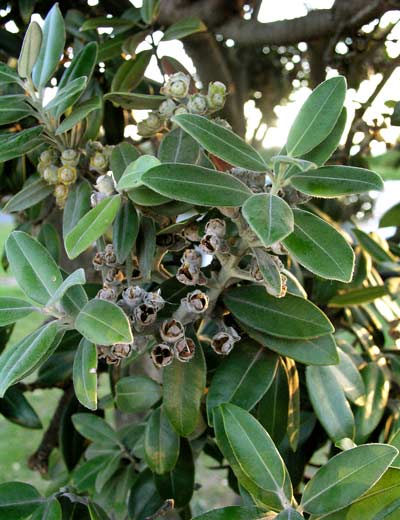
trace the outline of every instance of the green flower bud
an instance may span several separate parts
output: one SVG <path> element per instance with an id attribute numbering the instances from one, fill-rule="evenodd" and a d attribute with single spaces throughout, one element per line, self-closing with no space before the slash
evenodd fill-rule
<path id="1" fill-rule="evenodd" d="M 174 113 L 174 115 L 177 115 L 189 113 L 186 107 L 187 106 L 181 105 L 179 106 L 178 106 Z"/>
<path id="2" fill-rule="evenodd" d="M 171 76 L 167 82 L 160 90 L 161 93 L 168 96 L 179 99 L 186 97 L 188 95 L 190 83 L 190 77 L 182 72 L 177 72 Z"/>
<path id="3" fill-rule="evenodd" d="M 75 182 L 77 177 L 77 171 L 75 167 L 67 165 L 64 165 L 58 169 L 58 179 L 60 183 L 67 185 L 71 184 Z"/>
<path id="4" fill-rule="evenodd" d="M 61 159 L 62 164 L 66 166 L 77 166 L 79 161 L 79 157 L 80 155 L 78 151 L 73 149 L 67 149 L 62 152 Z"/>
<path id="5" fill-rule="evenodd" d="M 207 99 L 204 95 L 200 94 L 195 94 L 191 96 L 190 96 L 189 100 L 187 104 L 187 108 L 190 113 L 199 114 L 204 114 L 207 110 L 208 108 Z"/>
<path id="6" fill-rule="evenodd" d="M 45 165 L 49 165 L 54 162 L 58 160 L 58 155 L 56 151 L 54 149 L 50 148 L 41 153 L 40 156 L 40 162 L 44 163 Z"/>
<path id="7" fill-rule="evenodd" d="M 68 192 L 69 190 L 68 186 L 67 186 L 63 184 L 57 184 L 54 189 L 54 195 L 56 199 L 56 203 L 57 205 L 60 209 L 64 208 L 65 203 L 68 196 Z"/>
<path id="8" fill-rule="evenodd" d="M 167 99 L 161 103 L 159 107 L 159 111 L 160 115 L 166 118 L 170 118 L 173 114 L 176 107 L 176 106 L 175 102 L 171 99 Z"/>
<path id="9" fill-rule="evenodd" d="M 96 183 L 96 188 L 99 192 L 108 196 L 113 194 L 115 190 L 115 183 L 113 178 L 112 175 L 106 174 L 98 177 Z"/>
<path id="10" fill-rule="evenodd" d="M 156 112 L 151 112 L 147 118 L 143 121 L 138 124 L 138 134 L 144 137 L 148 137 L 153 135 L 159 131 L 164 127 L 164 119 L 159 116 Z"/>
<path id="11" fill-rule="evenodd" d="M 43 178 L 47 183 L 52 184 L 57 184 L 58 182 L 58 167 L 52 164 L 45 168 L 43 174 Z"/>
<path id="12" fill-rule="evenodd" d="M 218 110 L 222 108 L 225 104 L 226 92 L 226 86 L 222 83 L 217 81 L 215 82 L 210 82 L 209 84 L 207 97 L 210 108 L 214 110 Z"/>
<path id="13" fill-rule="evenodd" d="M 103 153 L 98 151 L 94 153 L 94 154 L 90 159 L 90 169 L 96 171 L 100 173 L 104 172 L 107 169 L 108 165 L 108 159 L 106 155 Z"/>

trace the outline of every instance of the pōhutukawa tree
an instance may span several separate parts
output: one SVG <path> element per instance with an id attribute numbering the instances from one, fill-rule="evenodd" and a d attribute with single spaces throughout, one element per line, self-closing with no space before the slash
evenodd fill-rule
<path id="1" fill-rule="evenodd" d="M 220 118 L 232 87 L 216 79 L 199 88 L 176 59 L 158 59 L 157 46 L 135 53 L 136 46 L 156 28 L 164 28 L 163 41 L 205 32 L 205 24 L 193 16 L 162 27 L 167 3 L 146 0 L 141 8 L 130 7 L 118 16 L 87 18 L 77 11 L 69 11 L 64 19 L 57 5 L 51 8 L 41 29 L 35 21 L 27 29 L 17 63 L 10 60 L 0 65 L 0 154 L 4 211 L 15 215 L 16 228 L 7 238 L 3 260 L 26 297 L 0 297 L 0 320 L 3 351 L 0 358 L 0 412 L 25 428 L 41 428 L 39 419 L 25 395 L 38 388 L 60 387 L 63 393 L 43 441 L 28 463 L 52 481 L 45 496 L 28 483 L 10 482 L 0 484 L 0 516 L 9 519 L 123 519 L 192 518 L 190 504 L 198 479 L 194 469 L 202 452 L 213 458 L 239 499 L 235 505 L 196 516 L 198 520 L 280 519 L 372 520 L 398 517 L 400 494 L 399 356 L 400 312 L 397 302 L 400 248 L 396 239 L 388 242 L 347 222 L 341 227 L 322 208 L 319 201 L 383 189 L 381 177 L 368 169 L 331 162 L 346 125 L 346 78 L 337 74 L 317 86 L 299 111 L 281 151 L 269 159 L 231 130 L 230 121 Z M 14 326 L 32 312 L 42 317 L 41 326 L 16 344 L 6 346 Z M 130 122 L 139 108 L 149 110 L 147 118 L 136 125 L 141 142 L 123 138 L 124 122 Z M 162 85 L 143 75 L 154 54 L 165 76 Z M 384 215 L 382 225 L 399 225 L 397 208 Z M 323 446 L 316 473 L 308 464 Z M 98 376 L 108 375 L 98 400 Z M 97 27 L 110 27 L 113 34 L 98 36 Z M 48 85 L 57 85 L 55 96 L 48 102 Z"/>

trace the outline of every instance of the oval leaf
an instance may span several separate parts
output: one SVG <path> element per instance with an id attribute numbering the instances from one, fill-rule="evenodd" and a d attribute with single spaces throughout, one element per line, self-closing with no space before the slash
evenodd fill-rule
<path id="1" fill-rule="evenodd" d="M 0 326 L 4 326 L 13 323 L 18 320 L 23 318 L 33 312 L 36 309 L 31 304 L 21 299 L 13 297 L 6 297 L 0 297 Z"/>
<path id="2" fill-rule="evenodd" d="M 83 338 L 80 342 L 74 359 L 73 370 L 73 383 L 76 397 L 82 405 L 94 411 L 97 407 L 97 349 L 95 345 Z"/>
<path id="3" fill-rule="evenodd" d="M 124 412 L 139 412 L 146 411 L 149 409 L 160 400 L 162 394 L 160 385 L 152 379 L 146 376 L 137 375 L 120 378 L 115 386 L 115 398 L 118 409 Z"/>
<path id="4" fill-rule="evenodd" d="M 0 516 L 8 520 L 20 520 L 26 518 L 36 510 L 43 500 L 36 489 L 32 486 L 28 484 L 20 482 L 7 482 L 0 485 Z"/>
<path id="5" fill-rule="evenodd" d="M 178 459 L 179 453 L 180 440 L 178 435 L 173 429 L 167 417 L 161 407 L 152 412 L 147 422 L 146 426 L 144 442 L 145 458 L 148 465 L 153 472 L 157 474 L 163 474 L 172 470 L 175 466 Z"/>

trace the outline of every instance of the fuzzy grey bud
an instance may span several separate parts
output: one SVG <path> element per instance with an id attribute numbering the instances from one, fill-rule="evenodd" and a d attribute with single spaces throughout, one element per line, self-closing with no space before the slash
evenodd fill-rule
<path id="1" fill-rule="evenodd" d="M 187 104 L 187 108 L 190 113 L 197 114 L 201 114 L 199 115 L 206 113 L 208 108 L 207 99 L 204 95 L 200 94 L 195 94 L 191 96 L 190 96 L 189 100 Z"/>
<path id="2" fill-rule="evenodd" d="M 210 82 L 208 87 L 208 91 L 207 98 L 209 106 L 212 110 L 218 110 L 224 107 L 226 95 L 226 86 L 221 82 L 217 81 L 215 82 Z"/>
<path id="3" fill-rule="evenodd" d="M 103 288 L 98 291 L 96 298 L 109 301 L 114 302 L 116 301 L 117 295 L 116 291 L 112 288 Z"/>
<path id="4" fill-rule="evenodd" d="M 178 72 L 172 75 L 171 75 L 167 82 L 160 90 L 161 94 L 172 97 L 178 99 L 184 98 L 188 95 L 190 83 L 190 77 L 182 72 Z"/>
<path id="5" fill-rule="evenodd" d="M 67 149 L 62 152 L 61 156 L 61 160 L 62 164 L 66 166 L 70 166 L 74 167 L 78 165 L 80 155 L 78 151 L 73 149 Z"/>
<path id="6" fill-rule="evenodd" d="M 46 167 L 43 172 L 43 179 L 49 184 L 54 185 L 58 183 L 58 167 L 52 164 Z"/>
<path id="7" fill-rule="evenodd" d="M 97 178 L 95 186 L 98 192 L 107 196 L 108 196 L 112 195 L 115 191 L 115 182 L 113 177 L 112 174 L 103 174 L 105 175 L 101 175 Z"/>
<path id="8" fill-rule="evenodd" d="M 176 110 L 176 105 L 174 101 L 171 99 L 167 99 L 161 103 L 158 110 L 161 116 L 167 118 L 171 118 L 174 113 L 175 108 Z"/>
<path id="9" fill-rule="evenodd" d="M 155 134 L 161 130 L 164 126 L 164 118 L 155 112 L 151 112 L 148 117 L 144 120 L 138 123 L 137 127 L 138 129 L 138 134 L 144 137 L 149 137 Z"/>

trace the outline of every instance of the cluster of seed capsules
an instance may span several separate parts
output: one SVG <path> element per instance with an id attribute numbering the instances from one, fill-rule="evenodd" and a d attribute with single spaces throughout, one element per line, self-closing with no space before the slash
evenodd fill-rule
<path id="1" fill-rule="evenodd" d="M 190 94 L 190 84 L 191 80 L 190 76 L 178 71 L 170 77 L 160 91 L 167 99 L 160 104 L 159 109 L 151 112 L 147 118 L 138 124 L 138 134 L 144 137 L 150 137 L 163 129 L 172 116 L 182 114 L 188 113 L 200 115 L 208 115 L 222 109 L 224 106 L 227 93 L 225 84 L 217 81 L 209 83 L 207 94 L 203 94 L 199 92 Z"/>
<path id="2" fill-rule="evenodd" d="M 41 153 L 37 169 L 44 181 L 55 187 L 53 191 L 57 206 L 62 209 L 65 205 L 69 192 L 70 187 L 77 181 L 80 171 L 90 170 L 103 176 L 109 168 L 109 160 L 112 148 L 108 146 L 103 146 L 100 142 L 92 141 L 87 144 L 85 150 L 68 149 L 64 149 L 61 153 L 54 148 L 48 148 Z"/>

